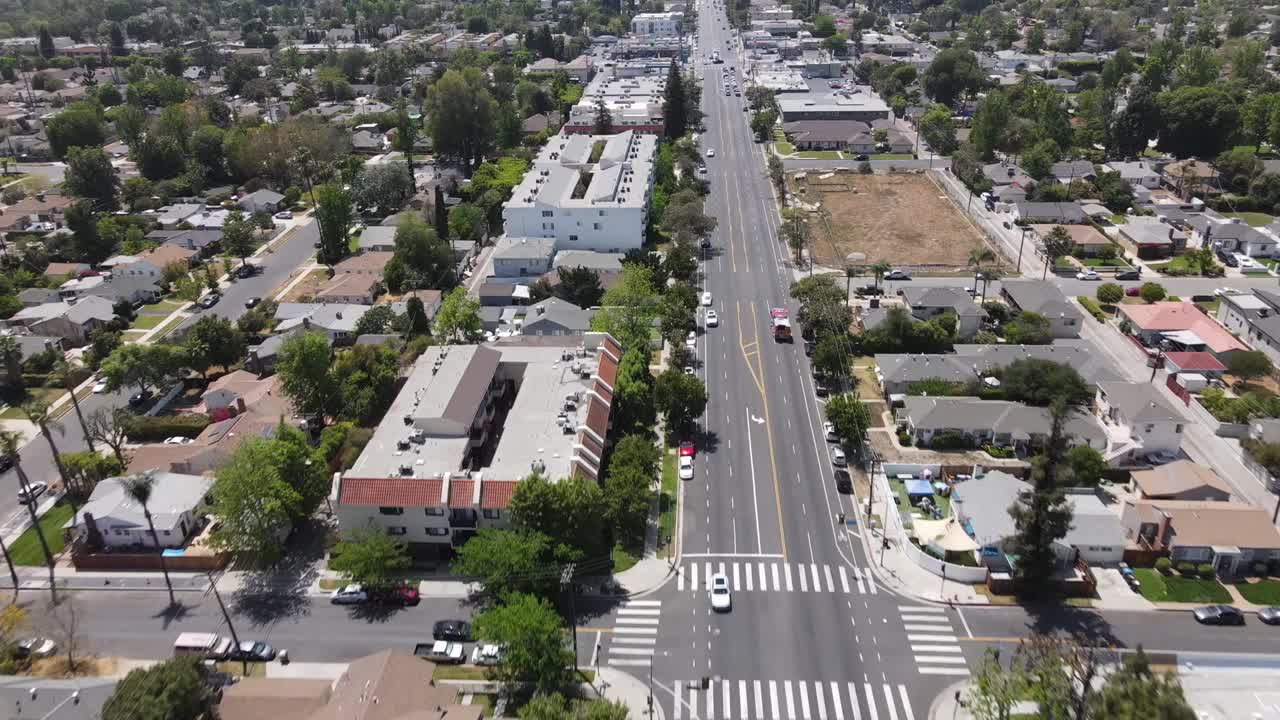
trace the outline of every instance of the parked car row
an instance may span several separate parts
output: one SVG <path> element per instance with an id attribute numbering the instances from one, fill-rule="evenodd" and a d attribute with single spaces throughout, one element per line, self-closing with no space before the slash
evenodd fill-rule
<path id="1" fill-rule="evenodd" d="M 366 588 L 359 584 L 349 584 L 335 591 L 331 597 L 331 603 L 341 605 L 359 605 L 371 603 L 404 606 L 416 606 L 420 600 L 417 588 L 405 585 L 396 585 L 383 589 L 376 589 Z"/>

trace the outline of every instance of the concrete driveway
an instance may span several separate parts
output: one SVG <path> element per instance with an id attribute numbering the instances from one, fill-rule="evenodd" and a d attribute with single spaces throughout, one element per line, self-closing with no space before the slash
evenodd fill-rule
<path id="1" fill-rule="evenodd" d="M 1155 607 L 1139 594 L 1131 590 L 1119 571 L 1113 568 L 1092 568 L 1097 580 L 1097 591 L 1099 599 L 1096 605 L 1099 609 L 1118 610 L 1150 610 Z"/>

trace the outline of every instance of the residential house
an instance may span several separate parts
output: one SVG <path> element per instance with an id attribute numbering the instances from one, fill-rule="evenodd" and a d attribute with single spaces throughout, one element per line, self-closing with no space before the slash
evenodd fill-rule
<path id="1" fill-rule="evenodd" d="M 390 304 L 393 310 L 398 316 L 407 313 L 407 303 L 410 298 L 415 297 L 422 302 L 425 315 L 429 322 L 433 320 L 441 305 L 443 297 L 442 291 L 435 289 L 425 289 L 408 292 L 402 295 L 400 300 Z"/>
<path id="2" fill-rule="evenodd" d="M 2 322 L 9 327 L 25 327 L 31 334 L 62 338 L 75 347 L 86 344 L 92 331 L 107 324 L 115 318 L 112 302 L 99 297 L 86 297 L 78 300 L 72 299 L 24 308 Z"/>
<path id="3" fill-rule="evenodd" d="M 220 245 L 222 233 L 221 229 L 193 229 L 191 230 L 155 230 L 147 234 L 147 239 L 166 245 L 171 245 L 195 252 L 196 260 L 206 259 L 216 254 Z"/>
<path id="4" fill-rule="evenodd" d="M 1011 447 L 1022 453 L 1040 446 L 1049 434 L 1051 420 L 1047 409 L 1010 401 L 986 400 L 977 397 L 949 396 L 945 397 L 907 396 L 897 414 L 898 425 L 912 438 L 914 444 L 924 447 L 930 446 L 936 438 L 961 438 L 971 445 L 991 444 L 998 447 Z M 1072 446 L 1087 445 L 1101 452 L 1107 448 L 1107 434 L 1093 417 L 1077 412 L 1067 423 L 1066 429 Z"/>
<path id="5" fill-rule="evenodd" d="M 1056 228 L 1061 227 L 1070 237 L 1074 244 L 1075 251 L 1085 256 L 1095 256 L 1106 249 L 1118 250 L 1117 246 L 1105 235 L 1090 225 L 1080 224 L 1076 225 L 1034 224 L 1030 226 L 1036 239 L 1037 244 L 1042 248 L 1046 236 Z"/>
<path id="6" fill-rule="evenodd" d="M 16 720 L 88 720 L 102 717 L 102 710 L 108 700 L 114 694 L 121 677 L 79 677 L 68 679 L 47 678 L 30 675 L 0 676 L 0 705 L 7 708 L 6 715 Z"/>
<path id="7" fill-rule="evenodd" d="M 40 192 L 32 196 L 26 197 L 0 211 L 0 233 L 6 234 L 19 232 L 46 233 L 65 226 L 65 212 L 75 199 L 65 195 Z"/>
<path id="8" fill-rule="evenodd" d="M 1121 178 L 1132 186 L 1137 187 L 1142 187 L 1152 190 L 1156 189 L 1160 186 L 1162 175 L 1152 164 L 1145 161 L 1118 161 L 1108 163 L 1103 167 L 1120 174 Z"/>
<path id="9" fill-rule="evenodd" d="M 1179 454 L 1185 422 L 1181 413 L 1170 404 L 1153 384 L 1110 381 L 1098 383 L 1095 398 L 1096 412 L 1111 438 L 1110 446 L 1103 457 L 1115 465 L 1129 465 L 1143 462 L 1143 458 L 1152 453 Z"/>
<path id="10" fill-rule="evenodd" d="M 1160 220 L 1144 217 L 1134 216 L 1127 218 L 1127 222 L 1119 226 L 1120 237 L 1131 246 L 1131 250 L 1141 259 L 1150 260 L 1166 258 L 1178 253 L 1186 248 L 1187 237 L 1185 232 Z"/>
<path id="11" fill-rule="evenodd" d="M 1200 375 L 1206 378 L 1221 378 L 1227 367 L 1209 352 L 1194 351 L 1192 352 L 1168 352 L 1164 354 L 1165 362 L 1164 366 L 1169 375 L 1192 374 Z"/>
<path id="12" fill-rule="evenodd" d="M 352 152 L 369 155 L 375 155 L 383 153 L 390 149 L 390 144 L 385 134 L 362 129 L 353 133 L 351 137 Z"/>
<path id="13" fill-rule="evenodd" d="M 983 474 L 954 485 L 951 500 L 952 513 L 970 536 L 980 547 L 978 555 L 982 563 L 996 571 L 1007 571 L 1013 566 L 1006 554 L 1010 549 L 1010 541 L 1018 535 L 1017 526 L 1007 510 L 1021 497 L 1034 491 L 1030 484 L 1002 471 L 988 471 Z M 1078 559 L 1097 565 L 1115 565 L 1121 561 L 1127 544 L 1119 518 L 1092 490 L 1068 491 L 1067 499 L 1073 510 L 1073 520 L 1067 534 L 1052 544 L 1060 567 L 1069 567 Z"/>
<path id="14" fill-rule="evenodd" d="M 496 244 L 492 254 L 493 278 L 515 278 L 538 277 L 550 271 L 555 254 L 556 240 L 552 238 L 521 238 L 503 237 Z"/>
<path id="15" fill-rule="evenodd" d="M 1224 480 L 1212 469 L 1185 459 L 1141 470 L 1134 470 L 1131 474 L 1131 488 L 1137 499 L 1224 502 L 1230 500 L 1231 490 Z"/>
<path id="16" fill-rule="evenodd" d="M 188 269 L 194 265 L 197 257 L 196 251 L 182 247 L 181 245 L 164 243 L 138 256 L 138 262 L 146 265 L 133 264 L 113 271 L 111 276 L 142 276 L 158 279 L 166 267 L 176 264 Z M 154 275 L 149 272 L 151 267 L 159 268 L 162 272 Z"/>
<path id="17" fill-rule="evenodd" d="M 512 300 L 516 289 L 516 284 L 511 282 L 486 282 L 479 287 L 476 293 L 481 307 L 506 307 L 512 304 Z"/>
<path id="18" fill-rule="evenodd" d="M 1018 360 L 1039 359 L 1070 365 L 1089 383 L 1117 378 L 1109 365 L 1100 359 L 1101 353 L 1087 343 L 1069 344 L 1060 342 L 1050 345 L 984 345 L 962 344 L 955 345 L 954 352 L 942 354 L 879 354 L 875 356 L 875 373 L 886 398 L 904 395 L 912 383 L 928 380 L 940 380 L 952 383 L 965 383 L 976 381 Z"/>
<path id="19" fill-rule="evenodd" d="M 907 310 L 916 318 L 923 321 L 931 320 L 947 313 L 953 314 L 956 318 L 956 336 L 962 340 L 971 339 L 981 328 L 982 321 L 987 317 L 987 312 L 974 302 L 974 298 L 964 289 L 951 286 L 909 286 L 901 289 L 901 293 Z"/>
<path id="20" fill-rule="evenodd" d="M 259 344 L 249 346 L 245 367 L 260 376 L 266 376 L 272 374 L 281 349 L 286 341 L 295 334 L 303 332 L 304 328 L 298 324 L 289 330 L 274 334 L 266 338 Z M 334 341 L 327 333 L 326 337 L 332 347 Z"/>
<path id="21" fill-rule="evenodd" d="M 261 211 L 274 214 L 285 207 L 285 196 L 277 192 L 266 189 L 259 189 L 240 198 L 237 204 L 247 212 L 252 213 Z"/>
<path id="22" fill-rule="evenodd" d="M 181 203 L 161 207 L 156 212 L 156 219 L 161 228 L 167 229 L 175 227 L 185 222 L 189 222 L 204 212 L 206 208 L 203 204 L 191 203 Z"/>
<path id="23" fill-rule="evenodd" d="M 871 127 L 866 123 L 853 120 L 801 120 L 783 124 L 783 131 L 796 148 L 803 150 L 848 150 L 852 152 L 866 153 L 875 152 L 874 142 L 871 138 Z"/>
<path id="24" fill-rule="evenodd" d="M 277 333 L 285 333 L 296 328 L 323 332 L 334 344 L 342 344 L 354 339 L 354 329 L 359 320 L 370 307 L 362 304 L 317 303 L 279 303 L 275 316 L 277 323 L 275 328 Z"/>
<path id="25" fill-rule="evenodd" d="M 1203 351 L 1211 353 L 1224 364 L 1229 365 L 1230 356 L 1236 352 L 1249 350 L 1249 347 L 1193 304 L 1188 302 L 1165 301 L 1149 304 L 1124 304 L 1117 306 L 1131 333 L 1149 347 L 1162 347 L 1167 350 L 1184 351 Z"/>
<path id="26" fill-rule="evenodd" d="M 1044 281 L 1024 280 L 1003 282 L 1001 288 L 1001 297 L 1010 307 L 1019 312 L 1033 312 L 1045 317 L 1050 321 L 1051 333 L 1054 338 L 1078 338 L 1084 315 L 1073 305 L 1056 285 Z"/>
<path id="27" fill-rule="evenodd" d="M 1091 181 L 1096 178 L 1096 171 L 1092 163 L 1086 160 L 1070 160 L 1052 163 L 1049 176 L 1059 183 L 1067 185 L 1076 180 L 1086 180 Z"/>
<path id="28" fill-rule="evenodd" d="M 780 116 L 784 123 L 800 120 L 852 120 L 870 123 L 875 120 L 889 118 L 892 114 L 890 108 L 871 88 L 860 86 L 850 90 L 828 95 L 784 93 L 777 98 Z"/>
<path id="29" fill-rule="evenodd" d="M 1271 230 L 1264 231 L 1241 222 L 1239 218 L 1232 218 L 1224 222 L 1214 222 L 1205 217 L 1202 225 L 1192 232 L 1192 237 L 1203 247 L 1210 247 L 1216 251 L 1241 254 L 1251 257 L 1273 257 L 1280 254 L 1280 242 Z"/>
<path id="30" fill-rule="evenodd" d="M 152 494 L 145 509 L 125 491 L 124 478 L 108 478 L 97 484 L 86 504 L 64 526 L 64 530 L 81 537 L 97 534 L 107 548 L 122 548 L 134 546 L 155 546 L 145 511 L 149 511 L 160 547 L 173 548 L 183 547 L 189 537 L 202 526 L 198 511 L 206 502 L 213 483 L 213 477 L 156 471 L 153 476 Z"/>
<path id="31" fill-rule="evenodd" d="M 522 127 L 525 134 L 535 134 L 540 133 L 557 128 L 562 123 L 559 112 L 550 111 L 543 113 L 538 113 L 524 119 Z"/>
<path id="32" fill-rule="evenodd" d="M 393 225 L 378 225 L 376 226 L 367 226 L 360 234 L 357 251 L 362 252 L 370 251 L 391 252 L 395 250 L 394 236 L 397 228 Z"/>
<path id="33" fill-rule="evenodd" d="M 314 297 L 317 302 L 361 305 L 372 305 L 382 289 L 383 271 L 395 253 L 382 251 L 366 251 L 345 259 L 334 266 L 334 275 L 317 289 Z"/>
<path id="34" fill-rule="evenodd" d="M 1165 165 L 1161 171 L 1163 185 L 1171 190 L 1185 202 L 1198 195 L 1217 194 L 1221 192 L 1219 171 L 1211 163 L 1194 159 L 1173 162 Z"/>
<path id="35" fill-rule="evenodd" d="M 69 262 L 50 262 L 42 273 L 45 278 L 50 279 L 62 279 L 77 278 L 85 274 L 92 272 L 92 268 L 87 263 Z"/>
<path id="36" fill-rule="evenodd" d="M 256 374 L 245 370 L 234 370 L 211 382 L 201 396 L 206 414 L 213 415 L 220 414 L 241 414 L 250 406 L 272 391 L 274 384 L 271 380 L 260 379 Z"/>
<path id="37" fill-rule="evenodd" d="M 92 275 L 64 282 L 58 288 L 59 297 L 66 299 L 86 298 L 91 296 L 100 297 L 112 303 L 123 300 L 133 303 L 149 302 L 160 296 L 159 279 L 143 275 L 116 275 L 109 273 L 102 275 Z"/>
<path id="38" fill-rule="evenodd" d="M 1005 161 L 984 165 L 982 169 L 983 174 L 992 184 L 991 194 L 999 203 L 1016 203 L 1025 202 L 1028 194 L 1036 184 L 1035 180 L 1018 167 Z"/>
<path id="39" fill-rule="evenodd" d="M 24 307 L 32 307 L 47 303 L 60 301 L 62 298 L 57 289 L 37 287 L 26 288 L 18 292 L 16 296 Z"/>
<path id="40" fill-rule="evenodd" d="M 1014 220 L 1025 223 L 1047 223 L 1067 225 L 1085 223 L 1085 215 L 1079 204 L 1074 202 L 1014 202 L 1011 213 Z"/>
<path id="41" fill-rule="evenodd" d="M 591 322 L 595 312 L 578 306 L 555 297 L 551 297 L 528 307 L 520 332 L 527 336 L 566 335 L 582 335 L 589 331 Z"/>
<path id="42" fill-rule="evenodd" d="M 1221 324 L 1237 336 L 1246 339 L 1253 348 L 1262 351 L 1270 357 L 1273 363 L 1280 363 L 1280 293 L 1256 288 L 1252 293 L 1225 293 L 1221 295 L 1216 317 Z"/>
<path id="43" fill-rule="evenodd" d="M 1174 563 L 1210 564 L 1219 576 L 1230 578 L 1251 572 L 1253 563 L 1265 563 L 1280 559 L 1280 531 L 1271 520 L 1271 511 L 1236 502 L 1139 499 L 1125 501 L 1121 514 L 1121 523 L 1131 548 L 1149 553 L 1153 551 L 1165 555 Z"/>

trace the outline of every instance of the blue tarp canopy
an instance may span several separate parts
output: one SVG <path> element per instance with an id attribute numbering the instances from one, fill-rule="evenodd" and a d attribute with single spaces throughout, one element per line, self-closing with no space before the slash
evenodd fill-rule
<path id="1" fill-rule="evenodd" d="M 926 480 L 906 480 L 905 485 L 909 497 L 931 497 L 933 493 L 933 489 L 931 483 Z"/>

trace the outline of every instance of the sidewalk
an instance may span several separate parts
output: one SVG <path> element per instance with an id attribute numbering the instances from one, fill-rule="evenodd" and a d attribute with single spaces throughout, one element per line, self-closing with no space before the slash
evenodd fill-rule
<path id="1" fill-rule="evenodd" d="M 664 713 L 660 702 L 654 701 L 651 715 L 648 701 L 649 689 L 642 681 L 626 673 L 608 666 L 602 666 L 597 669 L 597 681 L 593 687 L 598 697 L 613 701 L 620 701 L 628 707 L 630 719 L 639 720 L 648 717 L 654 720 L 664 720 Z"/>

